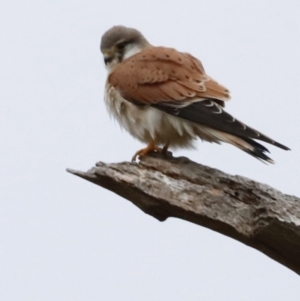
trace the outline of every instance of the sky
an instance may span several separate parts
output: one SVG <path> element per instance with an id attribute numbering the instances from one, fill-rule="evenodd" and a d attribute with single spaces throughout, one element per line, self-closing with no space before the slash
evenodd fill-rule
<path id="1" fill-rule="evenodd" d="M 110 162 L 128 161 L 143 145 L 121 130 L 117 123 L 110 119 L 103 100 L 106 73 L 99 49 L 101 35 L 114 24 L 138 28 L 152 44 L 173 47 L 181 51 L 189 52 L 201 60 L 208 74 L 230 89 L 232 96 L 226 110 L 242 121 L 290 147 L 293 151 L 287 152 L 270 146 L 271 157 L 276 161 L 276 165 L 266 165 L 229 145 L 222 146 L 199 142 L 196 150 L 183 150 L 174 152 L 174 156 L 186 156 L 195 161 L 234 175 L 241 175 L 272 186 L 287 194 L 300 196 L 299 170 L 300 129 L 299 104 L 300 86 L 300 0 L 193 0 L 189 1 L 93 0 L 12 1 L 2 0 L 0 4 L 0 156 L 0 300 L 7 301 L 60 301 L 99 300 L 112 301 L 207 300 L 254 301 L 267 300 L 300 300 L 300 281 L 298 275 L 259 252 L 213 231 L 181 220 L 171 218 L 162 223 L 145 214 L 126 200 L 110 192 L 67 173 L 66 168 L 86 171 L 99 161 Z"/>

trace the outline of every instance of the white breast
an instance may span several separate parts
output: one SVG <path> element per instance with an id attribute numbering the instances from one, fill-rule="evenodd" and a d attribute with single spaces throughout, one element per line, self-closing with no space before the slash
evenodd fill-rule
<path id="1" fill-rule="evenodd" d="M 161 122 L 162 117 L 160 112 L 150 107 L 142 106 L 140 107 L 133 104 L 122 98 L 119 92 L 112 87 L 107 84 L 106 89 L 105 102 L 109 113 L 119 122 L 120 126 L 130 133 L 133 136 L 143 142 L 147 143 L 156 136 L 156 131 L 157 127 Z"/>
<path id="2" fill-rule="evenodd" d="M 137 106 L 124 99 L 116 89 L 112 87 L 107 83 L 106 86 L 105 101 L 109 114 L 116 119 L 122 128 L 129 132 L 132 136 L 141 141 L 148 144 L 151 140 L 155 141 L 157 145 L 165 145 L 169 143 L 171 147 L 184 147 L 186 148 L 193 147 L 193 143 L 198 136 L 205 140 L 211 141 L 215 140 L 210 138 L 205 127 L 200 126 L 179 118 L 175 117 L 149 106 Z"/>

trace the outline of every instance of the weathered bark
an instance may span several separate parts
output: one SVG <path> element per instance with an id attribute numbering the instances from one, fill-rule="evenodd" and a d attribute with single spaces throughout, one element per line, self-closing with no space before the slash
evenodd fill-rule
<path id="1" fill-rule="evenodd" d="M 264 184 L 258 183 L 240 176 L 232 176 L 211 168 L 195 163 L 184 157 L 174 158 L 169 154 L 167 158 L 156 155 L 143 157 L 139 163 L 131 163 L 127 162 L 108 164 L 100 162 L 93 168 L 87 172 L 68 170 L 69 172 L 114 192 L 130 201 L 146 213 L 161 221 L 165 220 L 169 217 L 177 217 L 211 229 L 235 239 L 260 251 L 299 274 L 300 274 L 300 199 L 293 196 L 286 195 Z"/>

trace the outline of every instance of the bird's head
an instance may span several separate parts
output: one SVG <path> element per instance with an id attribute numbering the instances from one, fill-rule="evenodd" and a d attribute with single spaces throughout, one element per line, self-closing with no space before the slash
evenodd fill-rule
<path id="1" fill-rule="evenodd" d="M 137 30 L 132 28 L 128 28 L 124 26 L 114 26 L 103 34 L 101 41 L 100 49 L 104 57 L 104 61 L 106 66 L 110 70 L 119 63 L 133 55 L 139 52 L 143 49 L 150 45 L 143 35 Z"/>

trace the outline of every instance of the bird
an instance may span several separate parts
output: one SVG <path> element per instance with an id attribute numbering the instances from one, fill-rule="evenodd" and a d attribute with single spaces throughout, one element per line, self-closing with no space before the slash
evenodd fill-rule
<path id="1" fill-rule="evenodd" d="M 118 25 L 109 29 L 102 35 L 100 49 L 102 53 L 107 71 L 104 100 L 109 114 L 118 121 L 120 125 L 135 138 L 146 144 L 146 147 L 137 151 L 132 158 L 132 162 L 152 152 L 167 153 L 168 149 L 185 148 L 193 148 L 197 139 L 219 144 L 223 142 L 231 144 L 265 163 L 275 163 L 272 159 L 267 156 L 268 149 L 255 140 L 263 141 L 285 150 L 290 149 L 240 121 L 224 110 L 225 105 L 230 99 L 230 91 L 207 74 L 200 60 L 188 53 L 178 51 L 173 48 L 151 45 L 138 29 Z"/>

